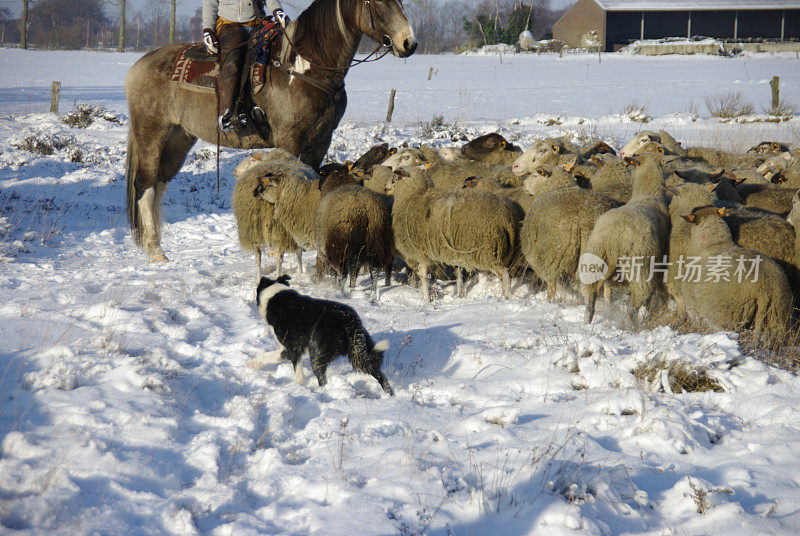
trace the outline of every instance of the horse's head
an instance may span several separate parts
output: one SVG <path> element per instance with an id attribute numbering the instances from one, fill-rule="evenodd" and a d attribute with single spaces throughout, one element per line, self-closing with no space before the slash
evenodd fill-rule
<path id="1" fill-rule="evenodd" d="M 413 54 L 418 46 L 414 31 L 402 6 L 401 0 L 361 0 L 362 8 L 358 23 L 362 32 L 385 46 L 390 47 L 396 56 L 404 58 Z"/>

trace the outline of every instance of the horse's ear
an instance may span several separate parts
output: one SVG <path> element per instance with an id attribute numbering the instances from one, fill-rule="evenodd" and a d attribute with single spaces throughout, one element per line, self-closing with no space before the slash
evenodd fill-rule
<path id="1" fill-rule="evenodd" d="M 284 274 L 277 278 L 276 282 L 280 284 L 282 284 L 288 286 L 291 279 L 290 275 Z"/>

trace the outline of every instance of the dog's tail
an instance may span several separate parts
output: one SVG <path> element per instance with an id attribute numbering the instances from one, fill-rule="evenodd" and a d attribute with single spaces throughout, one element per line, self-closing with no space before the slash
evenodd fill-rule
<path id="1" fill-rule="evenodd" d="M 389 340 L 387 339 L 383 339 L 375 344 L 373 348 L 373 353 L 376 352 L 382 352 L 380 353 L 387 351 L 389 348 Z"/>

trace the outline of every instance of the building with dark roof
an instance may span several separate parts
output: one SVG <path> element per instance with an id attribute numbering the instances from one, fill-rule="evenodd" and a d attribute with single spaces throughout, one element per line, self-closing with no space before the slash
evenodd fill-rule
<path id="1" fill-rule="evenodd" d="M 743 41 L 762 39 L 779 41 L 800 40 L 800 0 L 580 0 L 554 25 L 553 38 L 563 40 L 568 46 L 579 47 L 582 35 L 592 30 L 596 32 L 606 51 L 612 51 L 635 40 L 680 37 L 706 36 L 729 41 Z"/>

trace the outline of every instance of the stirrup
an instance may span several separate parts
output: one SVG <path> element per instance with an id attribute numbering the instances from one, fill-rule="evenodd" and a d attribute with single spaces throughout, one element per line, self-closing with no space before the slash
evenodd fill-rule
<path id="1" fill-rule="evenodd" d="M 218 117 L 218 125 L 220 130 L 224 132 L 232 131 L 234 128 L 232 121 L 233 116 L 232 112 L 228 108 L 223 114 Z"/>

